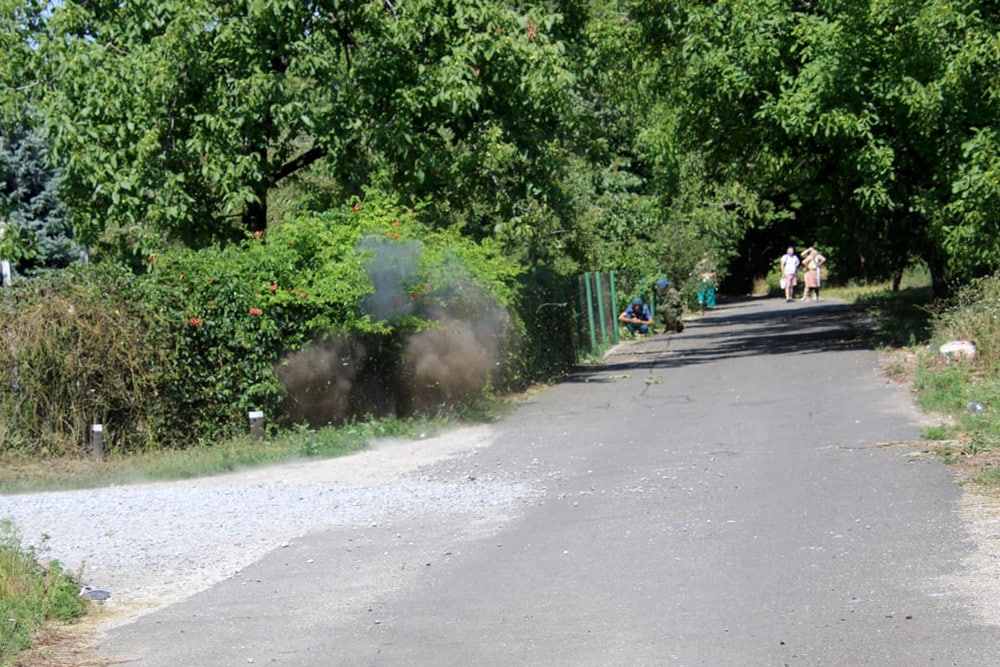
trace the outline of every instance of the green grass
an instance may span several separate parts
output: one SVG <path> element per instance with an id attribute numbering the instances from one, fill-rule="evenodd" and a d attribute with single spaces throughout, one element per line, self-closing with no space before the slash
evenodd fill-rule
<path id="1" fill-rule="evenodd" d="M 10 460 L 0 461 L 0 493 L 8 493 L 77 488 L 92 488 L 114 484 L 183 479 L 219 474 L 245 468 L 312 458 L 333 458 L 361 451 L 374 440 L 386 437 L 411 438 L 435 434 L 455 424 L 492 422 L 507 408 L 504 402 L 485 400 L 442 417 L 368 419 L 344 425 L 313 430 L 305 427 L 271 435 L 260 440 L 252 439 L 249 435 L 216 444 L 202 444 L 181 450 L 167 450 L 119 456 L 112 455 L 101 461 L 86 459 L 65 459 L 40 461 Z"/>
<path id="2" fill-rule="evenodd" d="M 64 571 L 57 562 L 51 562 L 43 567 L 38 563 L 34 550 L 23 548 L 17 534 L 8 522 L 0 520 L 0 666 L 14 665 L 17 655 L 31 646 L 32 634 L 45 622 L 51 620 L 70 622 L 82 616 L 87 607 L 87 602 L 78 596 L 79 587 L 73 577 Z"/>
<path id="3" fill-rule="evenodd" d="M 1000 489 L 1000 466 L 995 466 L 986 470 L 973 480 L 976 484 L 982 487 L 992 489 Z"/>
<path id="4" fill-rule="evenodd" d="M 925 275 L 917 272 L 905 277 L 901 289 L 894 293 L 888 285 L 860 287 L 852 286 L 827 290 L 826 294 L 853 302 L 862 313 L 873 318 L 877 326 L 871 337 L 872 343 L 884 349 L 905 348 L 916 361 L 907 368 L 889 369 L 898 377 L 908 377 L 916 396 L 917 405 L 926 413 L 942 415 L 942 424 L 924 428 L 922 437 L 939 443 L 934 447 L 944 461 L 951 464 L 976 458 L 987 466 L 984 472 L 972 480 L 980 489 L 1000 491 L 1000 469 L 990 461 L 1000 460 L 1000 345 L 1000 280 L 993 278 L 976 282 L 960 290 L 953 300 L 946 304 L 934 303 Z M 980 351 L 977 360 L 946 363 L 935 352 L 942 342 L 960 338 L 973 340 Z M 966 408 L 971 401 L 983 403 L 987 409 L 981 414 L 970 414 Z"/>

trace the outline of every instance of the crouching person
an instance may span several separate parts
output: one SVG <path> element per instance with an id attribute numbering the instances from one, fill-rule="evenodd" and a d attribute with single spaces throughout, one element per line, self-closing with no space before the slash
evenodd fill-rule
<path id="1" fill-rule="evenodd" d="M 667 278 L 660 278 L 656 284 L 657 303 L 656 310 L 657 317 L 667 332 L 680 332 L 684 329 L 683 318 L 683 306 L 681 294 L 673 287 Z"/>
<path id="2" fill-rule="evenodd" d="M 619 322 L 623 324 L 631 335 L 644 334 L 648 333 L 653 324 L 653 320 L 649 308 L 641 298 L 637 297 L 632 300 L 630 305 L 618 317 Z"/>

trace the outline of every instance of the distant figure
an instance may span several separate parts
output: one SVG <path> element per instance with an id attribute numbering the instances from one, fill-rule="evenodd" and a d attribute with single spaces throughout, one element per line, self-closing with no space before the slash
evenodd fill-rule
<path id="1" fill-rule="evenodd" d="M 649 308 L 645 303 L 642 298 L 636 297 L 632 301 L 629 307 L 624 310 L 618 317 L 619 322 L 623 323 L 631 335 L 642 334 L 648 333 L 650 328 L 653 324 L 653 320 Z"/>
<path id="2" fill-rule="evenodd" d="M 681 332 L 684 327 L 682 316 L 683 312 L 683 307 L 681 295 L 671 284 L 667 278 L 663 277 L 656 282 L 656 314 L 664 328 L 668 332 Z"/>
<path id="3" fill-rule="evenodd" d="M 813 301 L 818 300 L 820 294 L 822 265 L 825 263 L 826 259 L 816 248 L 810 247 L 803 254 L 802 261 L 805 271 L 805 286 L 803 294 L 802 301 L 806 301 L 811 291 L 813 292 Z"/>
<path id="4" fill-rule="evenodd" d="M 699 305 L 702 315 L 707 308 L 714 308 L 716 305 L 716 282 L 717 274 L 711 261 L 709 254 L 706 252 L 696 265 L 695 272 L 698 281 L 697 292 L 697 301 Z"/>
<path id="5" fill-rule="evenodd" d="M 781 258 L 781 279 L 780 283 L 785 292 L 786 302 L 791 302 L 793 298 L 794 289 L 797 284 L 796 276 L 800 262 L 799 257 L 795 254 L 795 250 L 794 246 L 789 246 L 784 254 Z"/>

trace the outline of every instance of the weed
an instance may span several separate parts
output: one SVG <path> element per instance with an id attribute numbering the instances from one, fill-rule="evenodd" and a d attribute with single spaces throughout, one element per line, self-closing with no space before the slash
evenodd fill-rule
<path id="1" fill-rule="evenodd" d="M 7 664 L 20 652 L 30 647 L 32 634 L 44 621 L 53 620 L 67 622 L 79 618 L 85 611 L 87 603 L 78 596 L 78 583 L 54 561 L 43 566 L 37 560 L 34 549 L 23 549 L 18 535 L 8 521 L 0 521 L 0 665 Z"/>
<path id="2" fill-rule="evenodd" d="M 963 447 L 963 453 L 970 455 L 988 453 L 997 450 L 1000 446 L 1000 439 L 995 434 L 984 432 L 983 430 L 977 429 L 969 434 L 967 441 Z"/>
<path id="3" fill-rule="evenodd" d="M 979 475 L 971 480 L 978 486 L 988 489 L 1000 489 L 1000 466 L 991 466 L 982 471 Z"/>
<path id="4" fill-rule="evenodd" d="M 924 428 L 921 433 L 921 437 L 928 440 L 941 441 L 950 439 L 952 435 L 951 429 L 941 425 L 935 425 Z"/>
<path id="5" fill-rule="evenodd" d="M 949 442 L 940 446 L 936 449 L 936 453 L 940 456 L 943 462 L 948 465 L 953 465 L 959 461 L 959 453 L 953 445 L 953 444 Z"/>

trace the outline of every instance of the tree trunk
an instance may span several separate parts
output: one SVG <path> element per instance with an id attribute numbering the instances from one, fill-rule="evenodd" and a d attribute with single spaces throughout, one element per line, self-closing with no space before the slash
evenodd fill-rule
<path id="1" fill-rule="evenodd" d="M 257 201 L 249 203 L 243 217 L 244 226 L 251 233 L 265 231 L 267 224 L 267 198 L 269 190 L 281 180 L 310 165 L 326 156 L 328 151 L 321 147 L 314 147 L 297 157 L 278 167 L 271 176 L 255 186 Z"/>
<path id="2" fill-rule="evenodd" d="M 948 277 L 948 270 L 945 265 L 944 261 L 938 260 L 934 262 L 926 262 L 931 274 L 931 288 L 936 298 L 942 299 L 951 295 L 951 282 Z"/>
<path id="3" fill-rule="evenodd" d="M 244 226 L 250 233 L 262 232 L 266 229 L 267 223 L 267 192 L 265 188 L 262 193 L 258 193 L 258 200 L 249 203 L 243 216 Z"/>
<path id="4" fill-rule="evenodd" d="M 937 298 L 945 298 L 951 294 L 951 289 L 946 260 L 938 253 L 927 253 L 924 258 L 926 262 L 930 272 L 933 295 Z"/>

